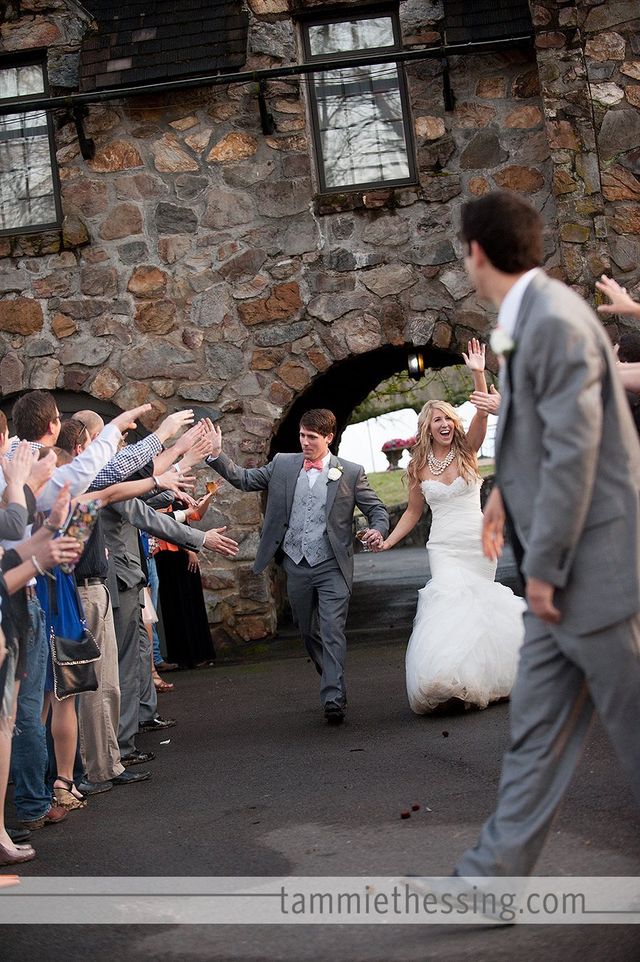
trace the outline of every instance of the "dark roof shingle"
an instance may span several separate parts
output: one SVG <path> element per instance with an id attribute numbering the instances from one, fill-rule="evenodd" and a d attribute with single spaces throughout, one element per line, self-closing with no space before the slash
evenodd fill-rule
<path id="1" fill-rule="evenodd" d="M 113 0 L 82 0 L 98 25 L 98 32 L 88 35 L 83 44 L 80 63 L 80 90 L 87 91 L 180 77 L 208 74 L 242 68 L 247 59 L 248 19 L 241 0 L 154 0 L 127 0 L 126 6 Z"/>
<path id="2" fill-rule="evenodd" d="M 466 0 L 444 0 L 445 26 L 445 38 L 447 43 L 462 43 L 494 40 L 533 33 L 531 17 L 527 0 L 474 0 L 473 4 Z"/>

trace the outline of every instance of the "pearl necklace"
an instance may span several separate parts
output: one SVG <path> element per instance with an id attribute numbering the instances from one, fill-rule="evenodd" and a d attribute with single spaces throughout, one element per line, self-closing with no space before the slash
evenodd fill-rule
<path id="1" fill-rule="evenodd" d="M 427 456 L 427 460 L 431 473 L 436 476 L 441 475 L 452 462 L 455 456 L 455 451 L 452 446 L 449 452 L 443 460 L 438 459 L 430 450 Z"/>

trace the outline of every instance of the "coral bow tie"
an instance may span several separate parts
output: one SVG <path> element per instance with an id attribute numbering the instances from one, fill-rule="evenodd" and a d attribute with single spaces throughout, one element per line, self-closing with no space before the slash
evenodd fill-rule
<path id="1" fill-rule="evenodd" d="M 323 467 L 323 463 L 322 459 L 314 460 L 305 459 L 303 467 L 305 471 L 309 471 L 311 469 L 316 469 L 322 471 Z"/>

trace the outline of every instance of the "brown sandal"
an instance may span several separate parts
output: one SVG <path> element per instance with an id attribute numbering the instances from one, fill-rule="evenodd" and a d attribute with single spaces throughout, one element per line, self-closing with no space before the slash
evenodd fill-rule
<path id="1" fill-rule="evenodd" d="M 166 681 L 160 677 L 158 673 L 155 670 L 153 673 L 153 681 L 157 692 L 168 692 L 174 690 L 174 684 Z"/>
<path id="2" fill-rule="evenodd" d="M 57 775 L 55 781 L 63 782 L 66 787 L 61 787 L 54 785 L 54 799 L 56 804 L 68 811 L 74 810 L 86 807 L 86 801 L 82 795 L 79 799 L 72 790 L 75 786 L 72 780 Z"/>

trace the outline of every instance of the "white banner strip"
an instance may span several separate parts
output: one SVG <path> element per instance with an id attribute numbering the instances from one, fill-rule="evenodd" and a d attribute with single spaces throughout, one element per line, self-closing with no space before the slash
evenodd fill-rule
<path id="1" fill-rule="evenodd" d="M 344 877 L 26 877 L 11 885 L 11 876 L 0 875 L 0 924 L 279 924 L 515 924 L 632 924 L 640 922 L 640 877 L 451 878 Z"/>

